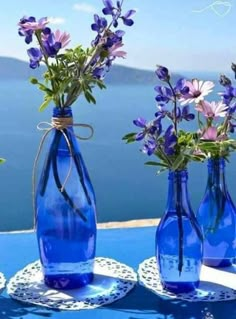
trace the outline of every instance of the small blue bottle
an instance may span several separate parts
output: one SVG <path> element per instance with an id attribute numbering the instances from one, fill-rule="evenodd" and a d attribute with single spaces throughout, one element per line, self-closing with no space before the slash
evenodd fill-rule
<path id="1" fill-rule="evenodd" d="M 93 273 L 96 243 L 96 218 L 95 197 L 93 188 L 75 136 L 73 133 L 73 127 L 69 126 L 63 130 L 71 146 L 71 150 L 69 149 L 68 144 L 61 130 L 53 129 L 50 133 L 52 138 L 38 185 L 35 198 L 36 216 L 36 228 L 40 258 L 41 261 L 45 284 L 51 288 L 60 289 L 72 289 L 84 286 L 91 282 L 93 278 Z M 72 118 L 72 112 L 70 107 L 60 108 L 56 107 L 53 111 L 53 118 Z M 63 184 L 68 175 L 70 165 L 71 171 L 63 190 L 62 188 Z"/>
<path id="2" fill-rule="evenodd" d="M 231 198 L 227 189 L 225 178 L 225 161 L 223 158 L 213 159 L 214 158 L 208 160 L 208 175 L 207 184 L 204 196 L 197 213 L 197 218 L 202 230 L 204 238 L 204 248 L 203 263 L 208 266 L 215 267 L 226 267 L 231 265 L 235 257 L 236 245 L 236 210 Z"/>
<path id="3" fill-rule="evenodd" d="M 191 207 L 189 199 L 187 184 L 188 177 L 187 170 L 181 170 L 177 171 L 169 171 L 169 184 L 167 205 L 165 213 L 162 218 L 156 232 L 156 251 L 157 263 L 162 284 L 165 289 L 177 294 L 191 291 L 198 287 L 202 262 L 202 236 L 201 231 Z"/>

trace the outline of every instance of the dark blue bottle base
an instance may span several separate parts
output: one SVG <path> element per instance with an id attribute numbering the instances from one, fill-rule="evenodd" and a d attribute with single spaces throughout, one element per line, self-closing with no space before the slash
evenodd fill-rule
<path id="1" fill-rule="evenodd" d="M 199 281 L 195 282 L 185 282 L 181 283 L 173 282 L 162 282 L 163 288 L 173 293 L 177 294 L 181 293 L 185 293 L 193 291 L 199 286 Z"/>
<path id="2" fill-rule="evenodd" d="M 54 289 L 64 290 L 71 289 L 75 289 L 83 287 L 92 282 L 94 275 L 93 273 L 89 273 L 81 275 L 70 274 L 50 275 L 45 275 L 44 277 L 44 281 L 47 286 Z"/>
<path id="3" fill-rule="evenodd" d="M 203 264 L 210 267 L 221 268 L 228 267 L 232 265 L 233 263 L 233 258 L 231 259 L 210 259 L 204 258 L 203 260 Z"/>

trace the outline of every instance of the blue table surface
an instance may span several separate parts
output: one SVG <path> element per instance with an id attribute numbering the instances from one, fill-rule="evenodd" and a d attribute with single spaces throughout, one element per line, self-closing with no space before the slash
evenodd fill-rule
<path id="1" fill-rule="evenodd" d="M 192 303 L 178 300 L 164 300 L 138 284 L 126 297 L 112 304 L 91 310 L 71 311 L 57 311 L 46 308 L 34 306 L 15 301 L 8 296 L 5 290 L 0 297 L 0 318 L 6 319 L 23 318 L 30 319 L 43 318 L 70 319 L 74 318 L 79 319 L 149 319 L 149 318 L 158 319 L 236 319 L 236 301 L 218 302 L 211 303 L 205 302 Z M 153 256 L 154 252 L 155 227 L 144 227 L 140 228 L 98 230 L 97 252 L 97 256 L 102 256 L 112 258 L 129 265 L 137 270 L 140 262 L 147 258 Z M 35 233 L 30 233 L 6 234 L 0 234 L 0 271 L 5 274 L 6 279 L 10 279 L 16 272 L 28 264 L 38 259 L 38 253 Z"/>

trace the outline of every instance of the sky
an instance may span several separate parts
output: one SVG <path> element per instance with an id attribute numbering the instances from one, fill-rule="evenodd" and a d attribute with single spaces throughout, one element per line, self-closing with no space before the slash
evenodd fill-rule
<path id="1" fill-rule="evenodd" d="M 127 58 L 116 61 L 120 64 L 137 68 L 153 70 L 157 64 L 166 66 L 174 71 L 211 71 L 222 72 L 229 71 L 231 62 L 236 62 L 236 34 L 235 30 L 236 12 L 236 0 L 225 1 L 205 0 L 124 0 L 124 12 L 130 8 L 138 10 L 134 18 L 135 24 L 131 27 L 125 27 L 126 34 L 124 38 L 124 49 L 127 53 Z M 52 29 L 66 31 L 71 35 L 70 47 L 80 44 L 88 47 L 95 35 L 90 26 L 93 21 L 93 13 L 101 14 L 103 6 L 102 0 L 42 0 L 38 1 L 26 0 L 7 0 L 1 2 L 0 19 L 2 26 L 0 56 L 9 56 L 28 61 L 26 50 L 28 47 L 24 42 L 23 38 L 19 37 L 17 31 L 17 23 L 23 15 L 32 16 L 39 18 L 46 16 L 52 18 Z"/>

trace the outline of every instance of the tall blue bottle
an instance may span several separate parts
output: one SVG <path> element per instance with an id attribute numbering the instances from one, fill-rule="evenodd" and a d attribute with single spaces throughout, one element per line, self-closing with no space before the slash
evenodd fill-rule
<path id="1" fill-rule="evenodd" d="M 217 267 L 224 267 L 229 266 L 232 264 L 235 257 L 236 245 L 236 210 L 231 198 L 227 189 L 225 178 L 225 162 L 223 158 L 218 159 L 208 159 L 208 179 L 205 194 L 198 210 L 197 217 L 199 223 L 202 229 L 204 237 L 204 254 L 203 263 L 208 266 Z"/>
<path id="2" fill-rule="evenodd" d="M 181 170 L 177 171 L 169 171 L 169 184 L 167 205 L 165 213 L 162 218 L 156 232 L 156 254 L 158 267 L 162 284 L 164 288 L 172 292 L 177 293 L 188 292 L 193 290 L 198 287 L 202 262 L 202 236 L 201 231 L 193 212 L 190 204 L 187 185 L 188 175 L 186 170 Z"/>
<path id="3" fill-rule="evenodd" d="M 92 185 L 80 151 L 78 143 L 73 132 L 73 127 L 71 125 L 62 131 L 66 134 L 71 146 L 71 151 L 61 130 L 53 129 L 51 133 L 52 138 L 38 185 L 35 199 L 36 213 L 36 227 L 40 259 L 44 276 L 44 283 L 50 287 L 58 289 L 71 289 L 84 286 L 92 281 L 96 244 L 96 218 L 95 197 Z M 72 118 L 72 112 L 70 107 L 65 108 L 54 108 L 53 113 L 53 118 Z M 68 174 L 71 165 L 71 172 L 64 188 L 62 186 Z"/>

